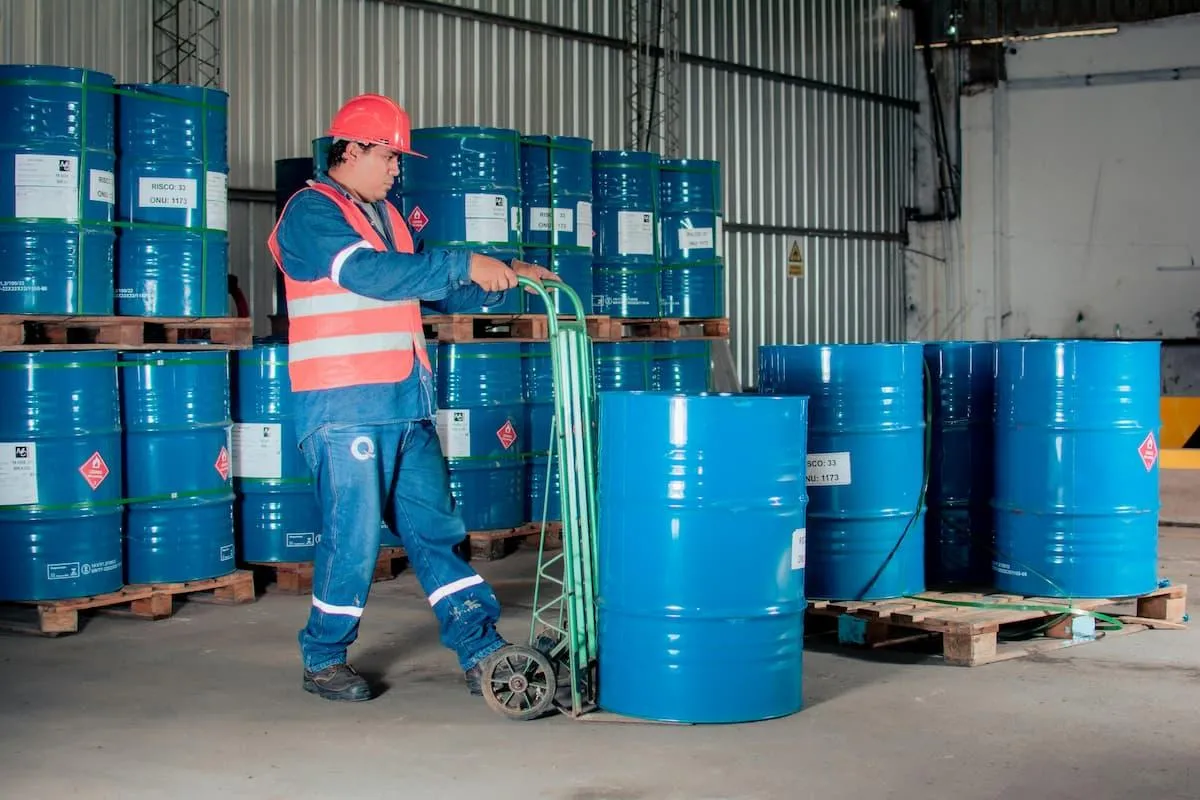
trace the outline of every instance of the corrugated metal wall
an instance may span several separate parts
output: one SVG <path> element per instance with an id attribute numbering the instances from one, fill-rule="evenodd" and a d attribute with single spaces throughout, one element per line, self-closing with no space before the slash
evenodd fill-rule
<path id="1" fill-rule="evenodd" d="M 877 0 L 682 0 L 682 129 L 679 133 L 687 156 L 720 158 L 725 169 L 726 253 L 736 358 L 744 381 L 751 382 L 756 345 L 776 341 L 863 341 L 900 336 L 901 330 L 903 205 L 911 204 L 911 107 L 914 65 L 908 16 Z M 444 4 L 395 0 L 224 0 L 222 7 L 222 83 L 232 94 L 230 119 L 231 189 L 272 190 L 275 159 L 305 155 L 341 101 L 357 92 L 378 90 L 407 105 L 416 125 L 487 124 L 591 137 L 599 148 L 622 147 L 627 136 L 623 0 L 459 0 Z M 0 61 L 75 64 L 108 71 L 122 81 L 150 79 L 151 1 L 142 0 L 0 0 Z M 264 243 L 275 216 L 270 203 L 239 201 L 231 204 L 231 258 L 260 320 L 273 309 L 274 277 Z M 787 241 L 802 235 L 807 268 L 803 279 L 785 277 Z M 512 21 L 473 17 L 474 11 L 509 16 Z"/>

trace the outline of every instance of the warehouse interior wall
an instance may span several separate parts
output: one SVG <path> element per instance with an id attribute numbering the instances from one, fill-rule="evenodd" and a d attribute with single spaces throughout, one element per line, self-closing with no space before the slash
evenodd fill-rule
<path id="1" fill-rule="evenodd" d="M 667 156 L 721 159 L 724 172 L 724 252 L 734 355 L 743 385 L 753 385 L 756 346 L 763 343 L 875 341 L 903 334 L 905 207 L 913 203 L 913 122 L 916 110 L 911 15 L 888 0 L 678 0 L 680 25 L 678 152 Z M 628 146 L 630 139 L 626 28 L 630 0 L 582 0 L 566 3 L 484 0 L 450 2 L 389 0 L 221 0 L 221 87 L 230 92 L 230 263 L 251 303 L 257 333 L 266 333 L 275 304 L 274 269 L 264 243 L 274 222 L 274 161 L 308 154 L 339 104 L 358 92 L 390 94 L 407 107 L 417 127 L 453 124 L 514 127 L 527 134 L 546 133 L 588 137 L 598 150 Z M 152 0 L 0 0 L 0 61 L 82 66 L 109 72 L 121 83 L 153 80 Z"/>
<path id="2" fill-rule="evenodd" d="M 1118 27 L 1118 32 L 1102 35 L 1012 42 L 1005 50 L 1002 81 L 961 80 L 979 67 L 950 49 L 938 50 L 937 74 L 952 124 L 950 152 L 961 177 L 962 208 L 959 219 L 912 223 L 906 261 L 907 335 L 914 338 L 1099 337 L 1174 339 L 1196 337 L 1200 326 L 1200 224 L 1200 162 L 1195 156 L 1200 117 L 1200 59 L 1194 44 L 1200 37 L 1200 17 L 1192 15 Z M 918 134 L 918 195 L 928 207 L 932 182 L 929 125 L 923 115 Z M 923 79 L 918 94 L 928 98 Z"/>

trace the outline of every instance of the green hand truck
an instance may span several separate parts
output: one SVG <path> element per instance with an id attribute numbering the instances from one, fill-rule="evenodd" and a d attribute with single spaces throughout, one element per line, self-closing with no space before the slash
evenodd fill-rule
<path id="1" fill-rule="evenodd" d="M 483 661 L 481 687 L 487 706 L 513 720 L 533 720 L 555 708 L 574 719 L 596 709 L 597 637 L 596 599 L 597 527 L 594 427 L 596 403 L 593 357 L 584 308 L 577 294 L 566 284 L 552 280 L 539 282 L 520 276 L 517 285 L 533 288 L 546 304 L 554 391 L 554 414 L 551 426 L 552 448 L 547 465 L 547 488 L 551 483 L 557 463 L 562 530 L 562 550 L 551 556 L 547 555 L 545 513 L 543 518 L 528 646 L 513 644 L 501 649 Z M 575 309 L 574 319 L 559 319 L 548 287 L 568 299 Z"/>

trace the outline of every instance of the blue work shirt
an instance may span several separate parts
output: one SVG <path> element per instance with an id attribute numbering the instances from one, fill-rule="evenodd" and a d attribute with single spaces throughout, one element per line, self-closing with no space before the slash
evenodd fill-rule
<path id="1" fill-rule="evenodd" d="M 469 279 L 470 251 L 438 250 L 415 254 L 381 252 L 361 247 L 362 240 L 335 204 L 315 191 L 302 191 L 292 198 L 279 221 L 277 237 L 283 269 L 289 277 L 300 282 L 328 279 L 357 294 L 381 300 L 419 300 L 422 306 L 438 313 L 453 313 L 501 303 L 505 293 L 488 293 Z M 436 390 L 431 373 L 416 359 L 413 371 L 404 381 L 293 393 L 297 438 L 301 441 L 323 425 L 372 424 L 430 419 L 436 414 Z M 386 201 L 367 204 L 357 200 L 333 179 L 325 175 L 315 180 L 329 185 L 363 208 L 373 207 L 375 213 L 366 215 L 388 244 L 396 242 L 387 223 Z"/>

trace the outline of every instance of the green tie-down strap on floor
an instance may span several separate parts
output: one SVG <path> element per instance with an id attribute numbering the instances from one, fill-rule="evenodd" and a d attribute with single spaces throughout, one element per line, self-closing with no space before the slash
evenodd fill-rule
<path id="1" fill-rule="evenodd" d="M 595 413 L 595 394 L 591 343 L 587 333 L 585 310 L 577 294 L 563 282 L 548 280 L 543 283 L 521 277 L 518 285 L 534 289 L 546 304 L 554 389 L 554 420 L 552 424 L 552 460 L 557 460 L 560 482 L 560 501 L 562 525 L 562 550 L 558 555 L 546 558 L 543 526 L 530 635 L 530 645 L 549 654 L 553 661 L 566 663 L 571 691 L 573 716 L 579 716 L 595 706 L 594 682 L 590 678 L 597 656 L 597 632 L 595 598 L 597 550 L 596 476 L 593 425 Z M 562 293 L 574 308 L 574 320 L 560 320 L 555 311 L 555 303 L 547 289 Z"/>

